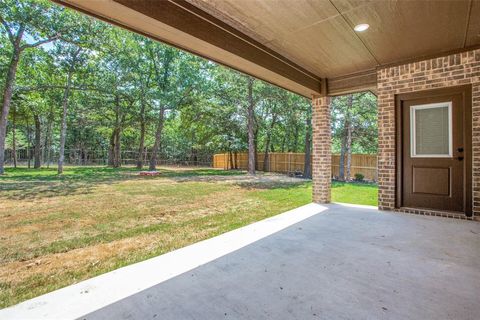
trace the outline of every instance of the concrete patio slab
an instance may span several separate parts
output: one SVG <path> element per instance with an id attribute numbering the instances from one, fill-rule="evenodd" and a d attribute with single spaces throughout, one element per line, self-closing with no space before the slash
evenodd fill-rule
<path id="1" fill-rule="evenodd" d="M 327 207 L 312 203 L 223 234 L 139 263 L 133 264 L 38 297 L 0 311 L 0 320 L 7 319 L 74 319 L 142 291 L 241 248 L 312 216 L 327 210 Z"/>
<path id="2" fill-rule="evenodd" d="M 478 222 L 383 212 L 370 208 L 331 204 L 326 211 L 320 206 L 311 205 L 306 208 L 323 214 L 307 214 L 298 221 L 229 252 L 193 268 L 156 284 L 157 279 L 152 279 L 152 285 L 114 302 L 79 316 L 78 312 L 68 313 L 75 307 L 64 301 L 57 301 L 56 306 L 64 308 L 63 317 L 85 319 L 478 319 L 480 314 L 480 226 Z M 28 302 L 0 312 L 0 318 L 18 315 L 28 315 Z M 159 274 L 167 266 L 157 266 Z M 103 283 L 108 288 L 114 284 Z"/>

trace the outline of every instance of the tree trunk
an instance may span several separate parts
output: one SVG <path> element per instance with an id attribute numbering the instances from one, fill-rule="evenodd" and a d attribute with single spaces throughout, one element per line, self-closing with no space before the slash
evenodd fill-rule
<path id="1" fill-rule="evenodd" d="M 47 167 L 48 168 L 49 168 L 52 160 L 51 158 L 52 156 L 51 152 L 52 146 L 52 123 L 50 120 L 47 126 L 47 130 L 45 142 L 45 158 L 44 162 L 46 163 Z"/>
<path id="2" fill-rule="evenodd" d="M 118 127 L 115 132 L 115 137 L 114 156 L 114 167 L 117 168 L 121 167 L 121 135 L 122 131 L 121 127 Z"/>
<path id="3" fill-rule="evenodd" d="M 61 123 L 60 140 L 60 144 L 58 164 L 58 168 L 57 170 L 58 174 L 63 174 L 64 156 L 66 139 L 67 125 L 68 103 L 70 90 L 74 68 L 72 64 L 68 73 L 66 86 L 64 92 L 62 106 L 62 110 L 63 108 Z"/>
<path id="4" fill-rule="evenodd" d="M 264 160 L 263 165 L 263 169 L 262 167 L 263 172 L 268 172 L 270 168 L 269 163 L 269 138 L 267 134 L 267 140 L 265 146 Z"/>
<path id="5" fill-rule="evenodd" d="M 162 134 L 164 123 L 165 112 L 165 108 L 163 106 L 160 108 L 158 122 L 155 135 L 155 140 L 150 160 L 149 168 L 150 172 L 156 170 L 157 154 L 159 150 L 161 141 Z"/>
<path id="6" fill-rule="evenodd" d="M 341 152 L 340 150 L 339 165 L 339 180 L 344 181 L 345 179 L 345 144 L 346 140 L 343 138 L 342 137 Z"/>
<path id="7" fill-rule="evenodd" d="M 254 175 L 255 173 L 255 166 L 256 168 L 255 161 L 255 151 L 254 120 L 254 111 L 253 90 L 253 86 L 254 80 L 252 77 L 248 77 L 248 112 L 247 119 L 248 141 L 248 173 Z"/>
<path id="8" fill-rule="evenodd" d="M 117 129 L 114 129 L 110 137 L 108 155 L 108 166 L 109 166 L 113 167 L 115 163 L 114 157 L 115 143 L 115 134 L 116 136 L 115 130 Z"/>
<path id="9" fill-rule="evenodd" d="M 117 94 L 115 100 L 115 128 L 113 134 L 113 141 L 114 139 L 113 148 L 113 167 L 118 169 L 121 165 L 121 136 L 124 117 L 121 113 L 120 98 Z"/>
<path id="10" fill-rule="evenodd" d="M 114 128 L 110 137 L 109 153 L 108 160 L 108 165 L 117 168 L 121 166 L 121 139 L 122 129 L 120 125 L 120 123 L 117 123 L 115 128 Z"/>
<path id="11" fill-rule="evenodd" d="M 347 159 L 347 163 L 346 176 L 348 180 L 351 180 L 351 168 L 352 148 L 351 149 L 352 142 L 352 127 L 350 123 L 349 122 L 349 126 L 347 128 L 347 140 L 346 147 Z"/>
<path id="12" fill-rule="evenodd" d="M 58 164 L 58 171 L 57 169 L 58 174 L 62 174 L 63 172 L 64 156 L 66 139 L 67 127 L 67 117 L 69 97 L 72 79 L 78 55 L 79 55 L 82 49 L 79 47 L 72 57 L 72 61 L 68 71 L 66 87 L 64 91 L 63 101 L 62 106 L 63 107 L 62 120 L 60 136 L 60 146 Z"/>
<path id="13" fill-rule="evenodd" d="M 232 151 L 230 149 L 229 153 L 230 167 L 230 169 L 235 169 L 235 167 L 233 155 Z M 228 168 L 228 165 L 227 166 Z"/>
<path id="14" fill-rule="evenodd" d="M 31 164 L 30 158 L 31 159 L 30 155 L 31 145 L 30 140 L 31 134 L 30 125 L 28 121 L 28 119 L 26 124 L 27 128 L 27 150 L 26 154 L 27 158 L 27 166 L 30 170 Z"/>
<path id="15" fill-rule="evenodd" d="M 13 111 L 12 132 L 12 146 L 13 164 L 14 168 L 17 168 L 17 159 L 16 140 L 16 109 L 14 106 Z"/>
<path id="16" fill-rule="evenodd" d="M 278 114 L 274 114 L 272 117 L 272 121 L 270 125 L 270 128 L 268 129 L 265 141 L 265 149 L 263 167 L 263 171 L 267 173 L 270 169 L 269 160 L 269 152 L 271 140 L 271 134 L 276 123 L 277 115 Z"/>
<path id="17" fill-rule="evenodd" d="M 282 138 L 281 149 L 280 148 L 282 154 L 283 153 L 285 152 L 286 134 L 285 133 Z"/>
<path id="18" fill-rule="evenodd" d="M 41 166 L 41 125 L 40 118 L 38 114 L 34 114 L 35 134 L 34 156 L 34 169 L 39 169 Z"/>
<path id="19" fill-rule="evenodd" d="M 3 100 L 1 113 L 0 118 L 0 175 L 4 173 L 5 151 L 6 131 L 7 125 L 7 121 L 11 103 L 15 81 L 18 64 L 20 57 L 20 49 L 19 47 L 20 43 L 18 43 L 18 46 L 15 46 L 14 50 L 7 73 L 3 95 Z"/>
<path id="20" fill-rule="evenodd" d="M 138 170 L 143 168 L 143 155 L 145 136 L 145 132 L 146 128 L 145 121 L 145 103 L 142 98 L 141 105 L 140 128 L 140 138 L 138 152 L 137 162 L 136 166 Z"/>
<path id="21" fill-rule="evenodd" d="M 50 109 L 49 115 L 48 118 L 46 131 L 45 135 L 44 154 L 44 158 L 43 160 L 45 165 L 46 163 L 47 167 L 48 168 L 49 168 L 51 160 L 51 155 L 52 133 L 53 117 L 54 119 L 53 110 L 53 104 Z"/>
<path id="22" fill-rule="evenodd" d="M 294 135 L 294 142 L 292 152 L 296 153 L 298 149 L 299 132 L 299 126 L 297 125 L 295 126 Z"/>
<path id="23" fill-rule="evenodd" d="M 345 131 L 346 129 L 346 146 L 345 151 L 347 155 L 346 179 L 351 180 L 351 165 L 352 143 L 352 134 L 353 128 L 351 119 L 351 115 L 353 104 L 353 96 L 351 93 L 348 97 L 347 103 L 346 126 Z"/>
<path id="24" fill-rule="evenodd" d="M 310 115 L 308 115 L 306 121 L 306 125 L 305 144 L 305 148 L 304 169 L 304 177 L 307 178 L 312 178 L 311 167 L 311 147 L 312 143 L 311 134 L 311 119 Z"/>
<path id="25" fill-rule="evenodd" d="M 255 170 L 259 170 L 258 165 L 258 141 L 257 139 L 258 135 L 258 131 L 256 130 L 254 130 L 254 152 L 255 166 Z"/>

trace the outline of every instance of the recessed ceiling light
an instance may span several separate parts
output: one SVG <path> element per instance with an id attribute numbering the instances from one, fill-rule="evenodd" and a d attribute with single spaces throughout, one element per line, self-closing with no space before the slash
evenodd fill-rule
<path id="1" fill-rule="evenodd" d="M 354 30 L 358 32 L 362 32 L 368 29 L 369 28 L 369 24 L 359 24 L 354 27 Z"/>

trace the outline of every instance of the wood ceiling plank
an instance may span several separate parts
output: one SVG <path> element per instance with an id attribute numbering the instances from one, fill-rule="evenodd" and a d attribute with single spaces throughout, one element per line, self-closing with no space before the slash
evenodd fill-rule
<path id="1" fill-rule="evenodd" d="M 220 19 L 250 35 L 254 38 L 263 41 L 265 45 L 305 68 L 322 77 L 329 76 L 337 76 L 370 69 L 376 65 L 375 61 L 349 26 L 340 15 L 336 8 L 328 1 L 316 1 L 300 0 L 293 2 L 289 0 L 259 1 L 217 0 L 187 0 L 216 16 L 222 16 Z M 361 2 L 357 4 L 351 4 L 348 9 L 359 6 Z"/>
<path id="2" fill-rule="evenodd" d="M 320 1 L 298 0 L 293 3 L 289 0 L 251 1 L 223 0 L 186 0 L 203 10 L 217 17 L 221 20 L 233 27 L 238 29 L 277 52 L 309 71 L 315 72 L 316 68 L 303 56 L 299 57 L 290 53 L 288 48 L 282 48 L 283 38 L 290 36 L 293 37 L 291 33 L 298 32 L 326 20 L 335 18 L 339 14 L 329 1 Z"/>
<path id="3" fill-rule="evenodd" d="M 372 3 L 380 1 L 392 1 L 390 0 L 331 0 L 331 3 L 339 10 L 341 14 L 345 14 L 352 10 L 360 10 L 363 8 L 368 8 Z"/>
<path id="4" fill-rule="evenodd" d="M 220 27 L 205 19 L 201 14 L 206 14 L 202 11 L 199 15 L 178 5 L 181 1 L 129 0 L 54 0 L 60 3 L 123 27 L 212 60 L 233 68 L 307 97 L 313 94 L 321 94 L 321 79 L 289 61 L 277 53 L 272 51 L 235 30 L 228 31 L 228 26 Z M 192 6 L 192 10 L 200 10 L 197 8 Z"/>
<path id="5" fill-rule="evenodd" d="M 352 26 L 361 23 L 367 23 L 371 26 L 367 31 L 358 34 L 377 59 L 381 65 L 413 58 L 444 52 L 463 47 L 464 37 L 469 5 L 468 0 L 452 1 L 392 1 L 374 1 L 365 6 L 347 11 L 344 15 Z M 342 8 L 347 0 L 331 0 Z"/>
<path id="6" fill-rule="evenodd" d="M 320 91 L 322 77 L 329 77 L 331 92 L 346 92 L 359 89 L 363 84 L 369 87 L 374 79 L 372 70 L 379 65 L 389 65 L 403 61 L 441 54 L 480 44 L 480 0 L 409 1 L 399 0 L 241 0 L 61 0 L 52 1 L 66 2 L 91 14 L 97 13 L 103 19 L 226 65 L 306 96 Z M 355 33 L 352 29 L 357 23 L 370 23 L 370 29 L 363 33 Z M 216 28 L 204 28 L 204 22 L 212 24 Z"/>
<path id="7" fill-rule="evenodd" d="M 376 69 L 371 69 L 371 70 L 341 77 L 333 78 L 328 79 L 327 84 L 327 90 L 328 94 L 333 96 L 346 94 L 354 92 L 370 91 L 375 93 L 377 86 L 377 73 Z"/>
<path id="8" fill-rule="evenodd" d="M 471 5 L 470 17 L 467 30 L 465 42 L 465 47 L 470 47 L 480 45 L 480 1 L 476 0 L 472 0 Z"/>
<path id="9" fill-rule="evenodd" d="M 288 52 L 288 56 L 295 61 L 302 60 L 315 73 L 325 77 L 335 77 L 375 68 L 377 64 L 376 62 L 342 17 L 338 16 L 333 19 L 326 20 L 295 33 L 290 34 L 280 39 L 278 43 L 274 43 L 280 52 Z"/>
<path id="10" fill-rule="evenodd" d="M 228 0 L 187 0 L 187 1 L 216 16 L 220 14 L 229 21 L 224 21 L 240 28 L 253 37 L 267 42 L 276 39 L 279 35 L 284 34 L 292 33 L 324 20 L 336 17 L 338 13 L 329 1 L 289 0 L 248 1 Z"/>
<path id="11" fill-rule="evenodd" d="M 113 0 L 116 2 L 186 33 L 218 47 L 223 48 L 235 54 L 248 60 L 254 61 L 258 64 L 266 67 L 283 76 L 301 79 L 304 75 L 298 73 L 309 74 L 293 63 L 285 59 L 279 54 L 270 50 L 262 44 L 251 39 L 232 28 L 230 28 L 221 21 L 199 10 L 195 7 L 184 1 L 126 0 Z M 310 74 L 309 76 L 314 79 L 316 75 Z M 295 67 L 300 72 L 294 72 Z"/>

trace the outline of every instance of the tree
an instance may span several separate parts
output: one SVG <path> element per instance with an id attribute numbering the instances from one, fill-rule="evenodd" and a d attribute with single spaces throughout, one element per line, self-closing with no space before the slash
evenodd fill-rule
<path id="1" fill-rule="evenodd" d="M 154 75 L 155 81 L 159 89 L 157 93 L 155 106 L 158 111 L 155 133 L 155 138 L 149 165 L 149 170 L 156 170 L 157 157 L 162 139 L 162 133 L 164 128 L 166 113 L 169 112 L 173 114 L 194 95 L 196 87 L 200 81 L 201 69 L 201 60 L 198 58 L 169 47 L 155 43 L 151 43 L 148 47 L 148 51 L 153 62 Z"/>
<path id="2" fill-rule="evenodd" d="M 16 82 L 22 85 L 17 85 L 12 98 L 12 107 L 16 103 L 24 106 L 28 108 L 33 118 L 34 130 L 34 150 L 33 154 L 34 162 L 34 168 L 40 168 L 42 163 L 42 153 L 44 152 L 43 141 L 46 136 L 42 131 L 44 123 L 44 114 L 48 108 L 46 96 L 43 92 L 30 89 L 41 83 L 50 83 L 50 74 L 52 73 L 53 59 L 43 48 L 37 47 L 26 51 L 23 55 L 22 60 L 19 62 Z M 14 120 L 12 116 L 11 120 Z"/>
<path id="3" fill-rule="evenodd" d="M 8 116 L 10 109 L 17 71 L 17 68 L 22 54 L 25 50 L 37 47 L 56 40 L 60 37 L 62 29 L 58 22 L 60 21 L 59 16 L 62 10 L 46 1 L 27 2 L 11 0 L 4 0 L 0 5 L 0 21 L 7 34 L 11 46 L 9 63 L 5 78 L 4 85 L 2 107 L 0 118 L 0 174 L 4 174 L 4 162 L 6 130 Z M 26 41 L 27 36 L 34 41 Z"/>
<path id="4" fill-rule="evenodd" d="M 57 43 L 55 55 L 60 58 L 60 66 L 65 70 L 66 76 L 62 101 L 62 112 L 60 136 L 60 145 L 57 174 L 62 174 L 63 170 L 65 146 L 67 131 L 67 120 L 69 101 L 75 72 L 78 72 L 79 66 L 86 66 L 90 54 L 94 54 L 96 48 L 105 39 L 105 29 L 104 25 L 83 16 L 75 18 L 75 22 L 71 21 L 67 25 L 74 25 L 76 29 L 70 30 L 68 40 Z M 73 17 L 69 16 L 70 20 Z"/>
<path id="5" fill-rule="evenodd" d="M 311 161 L 311 156 L 312 140 L 311 136 L 312 126 L 312 110 L 310 105 L 307 109 L 306 125 L 305 136 L 305 148 L 304 167 L 304 171 L 303 176 L 306 178 L 312 178 Z"/>
<path id="6" fill-rule="evenodd" d="M 248 143 L 248 173 L 254 175 L 256 166 L 256 154 L 254 129 L 255 115 L 255 100 L 253 94 L 253 89 L 255 81 L 253 77 L 247 76 L 247 119 Z"/>
<path id="7" fill-rule="evenodd" d="M 152 96 L 152 81 L 154 74 L 153 62 L 146 53 L 144 49 L 146 42 L 151 40 L 135 35 L 132 42 L 132 47 L 136 57 L 134 60 L 136 63 L 133 69 L 134 75 L 134 83 L 139 100 L 140 107 L 138 115 L 138 118 L 140 129 L 136 167 L 139 169 L 143 168 L 145 145 L 145 140 L 148 118 L 148 112 L 147 108 L 150 109 Z"/>
<path id="8" fill-rule="evenodd" d="M 141 168 L 149 156 L 150 168 L 155 169 L 159 159 L 194 164 L 207 163 L 215 152 L 229 152 L 230 168 L 238 167 L 237 153 L 249 150 L 250 174 L 261 168 L 257 168 L 257 155 L 264 158 L 264 170 L 268 170 L 270 153 L 277 151 L 301 152 L 309 150 L 308 100 L 261 81 L 138 35 L 111 26 L 41 0 L 18 0 L 17 8 L 12 0 L 0 3 L 2 28 L 10 32 L 0 34 L 0 74 L 8 75 L 16 48 L 23 48 L 15 69 L 14 77 L 0 77 L 0 86 L 12 89 L 7 112 L 11 105 L 15 112 L 8 112 L 8 146 L 20 147 L 22 138 L 32 150 L 35 167 L 51 162 L 58 154 L 58 172 L 62 173 L 64 164 L 70 161 L 81 164 L 95 161 L 117 167 L 127 162 Z M 353 149 L 360 143 L 361 136 L 353 132 Z M 17 44 L 10 39 L 16 39 L 22 26 L 24 31 Z"/>
<path id="9" fill-rule="evenodd" d="M 57 171 L 59 175 L 63 173 L 64 158 L 65 148 L 65 144 L 67 132 L 67 119 L 68 107 L 73 78 L 74 73 L 77 66 L 81 58 L 82 48 L 74 45 L 67 44 L 67 46 L 61 49 L 64 56 L 63 63 L 66 69 L 67 74 L 66 79 L 62 102 L 62 111 L 60 137 L 60 148 L 58 162 L 58 166 Z"/>
<path id="10" fill-rule="evenodd" d="M 172 81 L 171 76 L 173 72 L 174 64 L 177 57 L 177 52 L 171 48 L 156 45 L 152 43 L 149 47 L 149 52 L 154 65 L 156 83 L 160 90 L 157 102 L 158 102 L 158 113 L 155 134 L 155 141 L 152 150 L 149 166 L 149 170 L 156 170 L 157 157 L 160 146 L 163 128 L 164 129 L 165 113 L 168 107 L 165 104 L 166 97 Z"/>
<path id="11" fill-rule="evenodd" d="M 334 152 L 340 152 L 340 162 L 339 179 L 343 180 L 351 178 L 351 156 L 353 152 L 362 153 L 375 153 L 377 146 L 377 114 L 376 99 L 374 95 L 368 92 L 360 93 L 336 97 L 332 101 L 332 116 L 333 146 Z"/>

